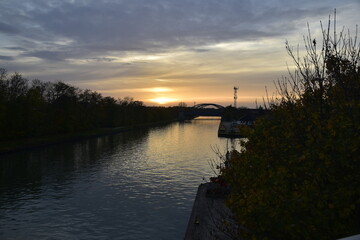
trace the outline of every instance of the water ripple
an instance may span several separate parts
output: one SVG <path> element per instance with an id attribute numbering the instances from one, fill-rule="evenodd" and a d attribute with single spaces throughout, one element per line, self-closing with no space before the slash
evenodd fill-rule
<path id="1" fill-rule="evenodd" d="M 174 123 L 164 127 L 125 133 L 68 144 L 55 146 L 39 150 L 5 156 L 0 163 L 0 179 L 4 179 L 0 184 L 0 238 L 4 240 L 13 239 L 179 239 L 183 237 L 198 185 L 213 174 L 207 161 L 216 158 L 210 147 L 216 145 L 224 149 L 227 141 L 216 137 L 218 121 L 197 121 L 190 124 Z"/>

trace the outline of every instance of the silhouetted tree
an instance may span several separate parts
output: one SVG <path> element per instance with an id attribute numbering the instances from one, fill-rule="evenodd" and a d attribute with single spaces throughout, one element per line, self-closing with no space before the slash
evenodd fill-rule
<path id="1" fill-rule="evenodd" d="M 9 76 L 5 69 L 0 69 L 0 134 L 1 140 L 42 136 L 54 134 L 71 134 L 92 129 L 105 128 L 109 128 L 123 126 L 175 119 L 177 115 L 176 109 L 168 108 L 145 107 L 142 101 L 137 101 L 130 97 L 116 100 L 111 97 L 104 97 L 95 91 L 80 89 L 62 82 L 50 83 L 52 82 L 43 82 L 36 79 L 30 82 L 17 72 Z"/>

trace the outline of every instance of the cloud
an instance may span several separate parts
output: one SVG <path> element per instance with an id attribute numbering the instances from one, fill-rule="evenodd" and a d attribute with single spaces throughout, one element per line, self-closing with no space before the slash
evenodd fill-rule
<path id="1" fill-rule="evenodd" d="M 0 54 L 0 60 L 10 61 L 14 60 L 14 57 L 10 56 L 1 56 Z"/>
<path id="2" fill-rule="evenodd" d="M 286 35 L 290 31 L 296 31 L 294 20 L 318 13 L 319 9 L 302 9 L 293 1 L 270 1 L 271 8 L 250 0 L 241 1 L 235 0 L 185 0 L 173 1 L 163 0 L 111 1 L 90 0 L 86 1 L 62 1 L 56 2 L 44 0 L 28 0 L 26 4 L 20 0 L 14 0 L 4 5 L 8 10 L 0 20 L 0 30 L 10 33 L 21 32 L 22 37 L 33 44 L 32 50 L 37 55 L 45 59 L 60 60 L 67 57 L 66 49 L 58 44 L 51 44 L 59 38 L 64 38 L 72 40 L 68 47 L 77 49 L 73 57 L 82 58 L 96 58 L 96 55 L 116 51 L 164 51 L 181 46 L 192 48 L 213 43 L 242 40 L 246 41 L 255 39 Z M 20 30 L 11 27 L 10 23 L 15 24 Z M 65 52 L 61 55 L 59 51 Z"/>
<path id="3" fill-rule="evenodd" d="M 67 55 L 67 52 L 55 51 L 49 51 L 46 50 L 42 51 L 33 51 L 27 52 L 23 54 L 22 55 L 22 56 L 27 57 L 35 57 L 46 60 L 56 61 L 61 60 L 65 60 L 65 57 L 63 56 Z"/>
<path id="4" fill-rule="evenodd" d="M 0 22 L 0 33 L 13 34 L 15 34 L 19 32 L 18 30 L 9 24 L 2 22 Z"/>
<path id="5" fill-rule="evenodd" d="M 26 51 L 26 49 L 21 47 L 5 47 L 5 49 L 19 51 Z"/>
<path id="6" fill-rule="evenodd" d="M 116 60 L 117 60 L 117 58 L 101 57 L 96 57 L 87 59 L 89 61 L 104 62 L 112 62 Z"/>

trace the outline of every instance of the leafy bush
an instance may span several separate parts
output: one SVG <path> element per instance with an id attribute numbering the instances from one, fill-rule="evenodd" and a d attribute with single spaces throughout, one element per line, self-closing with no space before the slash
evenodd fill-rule
<path id="1" fill-rule="evenodd" d="M 323 44 L 319 49 L 316 40 L 311 37 L 310 29 L 304 43 L 308 54 L 301 59 L 287 43 L 286 48 L 298 69 L 276 84 L 281 98 L 270 103 L 271 113 L 256 121 L 254 130 L 250 133 L 249 142 L 243 143 L 244 151 L 231 157 L 231 168 L 223 169 L 223 173 L 232 188 L 232 192 L 227 202 L 240 226 L 239 237 L 255 239 L 334 239 L 360 233 L 360 95 L 360 46 L 356 39 L 342 33 L 330 36 L 330 20 L 328 28 L 323 30 Z"/>

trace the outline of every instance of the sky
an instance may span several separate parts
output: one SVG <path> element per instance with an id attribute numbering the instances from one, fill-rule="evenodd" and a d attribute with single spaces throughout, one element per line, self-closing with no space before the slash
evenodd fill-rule
<path id="1" fill-rule="evenodd" d="M 190 105 L 202 103 L 217 103 L 225 106 L 233 103 L 234 86 L 238 87 L 237 96 L 237 106 L 255 107 L 255 102 L 261 103 L 264 97 L 275 93 L 274 82 L 288 74 L 287 66 L 292 67 L 292 61 L 285 51 L 285 40 L 294 46 L 303 45 L 303 36 L 307 34 L 307 23 L 315 38 L 321 38 L 320 21 L 326 23 L 336 8 L 337 28 L 347 27 L 353 32 L 360 23 L 360 0 L 260 0 L 13 0 L 0 0 L 0 68 L 5 68 L 9 73 L 18 72 L 29 80 L 36 79 L 53 82 L 61 81 L 82 89 L 89 89 L 114 98 L 132 97 L 149 105 L 178 105 L 180 101 Z"/>

